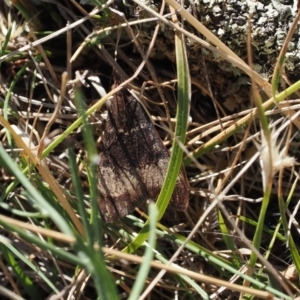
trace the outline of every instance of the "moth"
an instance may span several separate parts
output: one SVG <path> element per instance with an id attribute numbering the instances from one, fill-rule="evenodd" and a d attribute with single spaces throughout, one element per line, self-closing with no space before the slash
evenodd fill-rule
<path id="1" fill-rule="evenodd" d="M 98 189 L 100 193 L 99 202 L 100 210 L 103 220 L 109 224 L 131 213 L 135 208 L 140 206 L 148 200 L 156 200 L 160 192 L 166 173 L 170 156 L 152 122 L 140 103 L 125 89 L 123 89 L 115 94 L 108 108 L 108 114 L 102 138 L 102 151 L 100 155 Z M 189 191 L 184 177 L 181 172 L 177 179 L 176 186 L 172 195 L 171 204 L 177 211 L 185 211 L 189 202 Z M 113 87 L 117 86 L 116 82 Z"/>

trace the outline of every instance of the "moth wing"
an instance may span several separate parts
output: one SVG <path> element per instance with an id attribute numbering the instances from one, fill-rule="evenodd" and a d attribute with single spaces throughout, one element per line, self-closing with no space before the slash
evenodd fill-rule
<path id="1" fill-rule="evenodd" d="M 160 191 L 165 177 L 169 159 L 169 154 L 162 142 L 153 124 L 144 111 L 140 103 L 134 98 L 130 96 L 126 97 L 121 90 L 114 98 L 110 107 L 103 137 L 103 151 L 100 155 L 99 174 L 98 186 L 100 193 L 100 198 L 99 203 L 102 216 L 106 222 L 112 222 L 119 218 L 124 217 L 133 211 L 135 207 L 139 206 L 148 199 L 157 200 Z M 183 181 L 182 173 L 178 178 L 176 187 L 172 196 L 172 202 L 178 210 L 185 210 L 188 204 L 188 191 Z"/>
<path id="2" fill-rule="evenodd" d="M 102 216 L 106 222 L 112 222 L 119 218 L 124 217 L 133 211 L 135 207 L 139 206 L 146 196 L 138 177 L 133 175 L 136 171 L 127 168 L 123 170 L 120 165 L 116 165 L 116 157 L 110 154 L 102 153 L 100 157 L 98 188 L 100 192 L 100 198 L 99 203 Z"/>
<path id="3" fill-rule="evenodd" d="M 139 206 L 149 198 L 149 194 L 144 179 L 138 171 L 138 165 L 142 162 L 150 162 L 151 151 L 144 148 L 144 141 L 145 137 L 139 127 L 139 119 L 135 110 L 136 106 L 132 106 L 128 98 L 124 98 L 123 93 L 118 93 L 114 99 L 110 107 L 103 137 L 103 151 L 100 155 L 99 172 L 98 188 L 100 192 L 100 198 L 99 203 L 102 216 L 106 222 L 112 222 L 127 215 L 133 211 L 135 207 Z"/>
<path id="4" fill-rule="evenodd" d="M 144 111 L 141 105 L 137 101 L 136 115 L 140 117 L 138 121 L 142 132 L 139 134 L 145 136 L 145 142 L 140 144 L 141 147 L 145 147 L 145 151 L 140 151 L 145 157 L 138 157 L 143 161 L 148 163 L 138 167 L 138 172 L 148 188 L 149 196 L 151 199 L 156 201 L 159 194 L 166 175 L 167 170 L 170 157 L 170 155 L 163 143 L 155 127 Z M 187 182 L 182 172 L 180 172 L 172 196 L 171 202 L 177 210 L 184 211 L 187 209 L 189 201 L 189 191 Z"/>

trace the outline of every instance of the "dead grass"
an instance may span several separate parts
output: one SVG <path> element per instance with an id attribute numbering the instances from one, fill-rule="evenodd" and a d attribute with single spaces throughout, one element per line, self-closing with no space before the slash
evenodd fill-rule
<path id="1" fill-rule="evenodd" d="M 297 116 L 299 101 L 293 91 L 285 90 L 284 98 L 272 99 L 272 86 L 224 45 L 201 27 L 183 9 L 179 12 L 186 20 L 185 33 L 192 88 L 190 111 L 183 161 L 190 188 L 190 204 L 186 213 L 180 213 L 169 207 L 156 230 L 156 244 L 152 259 L 144 259 L 146 250 L 152 247 L 138 239 L 145 234 L 145 219 L 137 212 L 115 223 L 103 225 L 99 220 L 99 212 L 93 205 L 96 171 L 88 162 L 94 146 L 99 154 L 101 150 L 101 136 L 106 116 L 105 94 L 111 90 L 113 69 L 117 70 L 129 89 L 133 89 L 151 116 L 166 147 L 172 147 L 176 117 L 176 98 L 177 86 L 174 35 L 169 17 L 159 21 L 143 7 L 137 5 L 127 6 L 111 4 L 104 10 L 91 13 L 92 5 L 82 6 L 74 1 L 52 3 L 44 2 L 37 6 L 28 1 L 23 0 L 10 7 L 4 3 L 0 4 L 1 19 L 0 92 L 2 107 L 1 145 L 6 150 L 0 153 L 1 179 L 0 223 L 1 227 L 0 294 L 7 299 L 113 299 L 117 294 L 119 299 L 128 299 L 137 285 L 143 288 L 143 299 L 203 299 L 272 298 L 293 299 L 299 294 L 298 275 L 300 268 L 298 257 L 298 165 L 290 157 L 298 158 L 299 140 Z M 202 41 L 187 39 L 198 30 L 218 48 Z M 138 271 L 142 264 L 150 265 L 146 280 L 141 282 L 142 275 Z M 223 58 L 217 62 L 213 60 L 211 53 L 217 53 Z M 82 101 L 83 111 L 78 109 L 75 98 Z M 80 88 L 82 94 L 76 94 L 76 88 Z M 207 55 L 203 47 L 212 51 Z M 265 99 L 264 104 L 260 104 L 259 98 Z M 125 14 L 125 18 L 119 13 L 121 9 Z M 268 131 L 268 124 L 275 129 Z M 170 12 L 166 5 L 164 13 Z"/>

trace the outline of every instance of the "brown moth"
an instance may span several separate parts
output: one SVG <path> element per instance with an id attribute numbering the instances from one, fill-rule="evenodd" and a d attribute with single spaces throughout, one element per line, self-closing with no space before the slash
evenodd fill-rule
<path id="1" fill-rule="evenodd" d="M 108 114 L 102 139 L 103 145 L 103 150 L 100 155 L 98 188 L 100 193 L 99 202 L 101 214 L 104 221 L 110 223 L 131 213 L 135 208 L 140 206 L 148 200 L 156 200 L 160 192 L 168 166 L 169 158 L 169 153 L 163 144 L 161 139 L 150 119 L 139 102 L 124 89 L 115 94 L 108 109 Z M 171 203 L 176 210 L 183 211 L 187 208 L 189 201 L 189 193 L 184 176 L 180 173 L 172 196 Z"/>

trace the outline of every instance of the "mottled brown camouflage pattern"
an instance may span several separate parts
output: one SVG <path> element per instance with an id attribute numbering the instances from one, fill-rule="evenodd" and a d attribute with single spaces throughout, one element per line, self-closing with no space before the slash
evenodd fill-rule
<path id="1" fill-rule="evenodd" d="M 162 186 L 167 169 L 169 160 L 169 155 L 168 151 L 163 144 L 153 124 L 144 111 L 141 105 L 136 99 L 123 89 L 115 95 L 108 110 L 108 117 L 106 121 L 103 139 L 103 150 L 100 155 L 99 174 L 99 183 L 98 187 L 100 192 L 99 203 L 102 216 L 104 220 L 109 223 L 114 222 L 116 219 L 124 217 L 133 211 L 135 207 L 139 207 L 149 199 L 156 201 Z M 189 200 L 189 193 L 184 176 L 181 173 L 177 180 L 176 186 L 172 196 L 171 202 L 176 210 L 182 211 L 186 210 Z"/>

